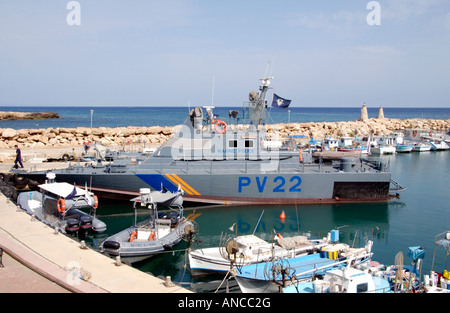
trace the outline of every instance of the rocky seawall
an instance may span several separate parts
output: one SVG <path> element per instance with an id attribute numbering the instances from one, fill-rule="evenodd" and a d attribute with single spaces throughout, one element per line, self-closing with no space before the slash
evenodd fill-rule
<path id="1" fill-rule="evenodd" d="M 43 119 L 60 118 L 60 117 L 57 113 L 47 112 L 16 112 L 0 111 L 0 121 L 3 120 L 26 120 Z"/>
<path id="2" fill-rule="evenodd" d="M 371 135 L 376 136 L 391 135 L 395 132 L 402 131 L 409 129 L 419 129 L 428 130 L 436 132 L 447 132 L 450 127 L 450 119 L 446 120 L 424 119 L 419 118 L 413 119 L 406 119 L 370 118 L 372 119 L 342 122 L 323 122 L 317 123 L 313 122 L 307 123 L 275 124 L 269 125 L 269 129 L 278 129 L 281 136 L 294 135 L 301 135 L 320 140 L 329 137 L 337 138 L 342 137 L 359 137 Z"/>
<path id="3" fill-rule="evenodd" d="M 81 146 L 85 141 L 100 142 L 107 146 L 121 146 L 133 143 L 146 143 L 146 145 L 159 145 L 166 141 L 180 126 L 166 127 L 155 126 L 149 127 L 136 127 L 130 126 L 126 127 L 109 128 L 105 127 L 91 128 L 82 127 L 74 128 L 24 129 L 19 130 L 9 129 L 0 129 L 1 138 L 0 149 L 13 149 L 16 144 L 22 148 L 45 147 L 66 147 Z M 363 136 L 371 134 L 377 136 L 388 135 L 394 132 L 412 128 L 429 130 L 439 132 L 447 132 L 450 127 L 450 120 L 412 119 L 405 120 L 382 118 L 374 118 L 362 120 L 343 122 L 321 122 L 278 124 L 268 125 L 268 129 L 278 138 L 282 138 L 292 135 L 302 135 L 308 138 L 321 139 L 328 137 L 346 137 Z"/>

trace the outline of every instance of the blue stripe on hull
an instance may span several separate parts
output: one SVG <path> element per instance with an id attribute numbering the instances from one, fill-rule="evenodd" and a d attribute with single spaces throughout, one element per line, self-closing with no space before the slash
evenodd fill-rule
<path id="1" fill-rule="evenodd" d="M 178 186 L 176 186 L 169 180 L 163 175 L 159 174 L 136 174 L 137 178 L 138 177 L 147 184 L 155 190 L 162 190 L 161 186 L 163 185 L 167 190 L 171 192 L 175 192 L 178 190 Z"/>

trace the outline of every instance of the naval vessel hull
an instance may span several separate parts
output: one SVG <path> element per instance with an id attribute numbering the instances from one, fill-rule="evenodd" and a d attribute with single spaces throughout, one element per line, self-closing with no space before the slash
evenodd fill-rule
<path id="1" fill-rule="evenodd" d="M 117 171 L 107 167 L 103 169 L 84 167 L 73 167 L 62 170 L 54 171 L 58 181 L 64 181 L 81 186 L 87 185 L 94 192 L 101 197 L 121 199 L 130 199 L 138 195 L 139 188 L 149 188 L 153 190 L 160 190 L 164 188 L 172 192 L 181 189 L 185 192 L 183 197 L 186 202 L 221 204 L 254 204 L 348 202 L 385 201 L 389 198 L 391 174 L 387 171 L 371 170 L 353 170 L 349 172 L 342 171 L 339 167 L 316 164 L 301 165 L 290 159 L 280 162 L 285 170 L 263 171 L 259 169 L 261 165 L 250 161 L 231 162 L 207 161 L 185 162 L 181 161 L 164 164 L 158 169 L 123 167 Z M 46 172 L 25 172 L 20 175 L 43 183 Z"/>

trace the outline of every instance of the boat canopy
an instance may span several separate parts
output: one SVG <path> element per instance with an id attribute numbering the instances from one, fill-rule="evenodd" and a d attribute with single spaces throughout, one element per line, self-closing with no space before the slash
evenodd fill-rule
<path id="1" fill-rule="evenodd" d="M 58 183 L 46 184 L 39 185 L 39 188 L 44 191 L 46 191 L 66 199 L 69 195 L 75 196 L 79 196 L 85 195 L 89 192 L 68 183 L 62 182 Z M 77 191 L 75 195 L 72 194 L 74 190 Z"/>

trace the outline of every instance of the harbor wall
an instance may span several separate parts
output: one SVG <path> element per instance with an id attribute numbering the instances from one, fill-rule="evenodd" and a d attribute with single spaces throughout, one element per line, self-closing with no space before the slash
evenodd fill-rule
<path id="1" fill-rule="evenodd" d="M 0 128 L 1 139 L 0 144 L 0 149 L 13 149 L 16 144 L 23 149 L 32 148 L 45 148 L 78 147 L 87 141 L 94 142 L 100 142 L 105 145 L 119 147 L 137 143 L 149 146 L 157 146 L 163 143 L 177 130 L 179 126 L 167 127 L 154 126 L 148 127 L 136 127 L 131 126 L 125 127 L 109 128 L 105 127 L 89 128 L 85 127 L 67 128 L 27 129 L 16 130 L 9 128 Z M 447 132 L 450 127 L 450 120 L 422 119 L 405 119 L 373 118 L 355 121 L 331 122 L 320 122 L 277 124 L 268 125 L 268 129 L 280 138 L 290 135 L 302 135 L 308 138 L 321 139 L 328 137 L 346 137 L 363 136 L 371 134 L 378 136 L 391 134 L 396 131 L 400 131 L 413 128 L 430 130 L 438 132 Z"/>

